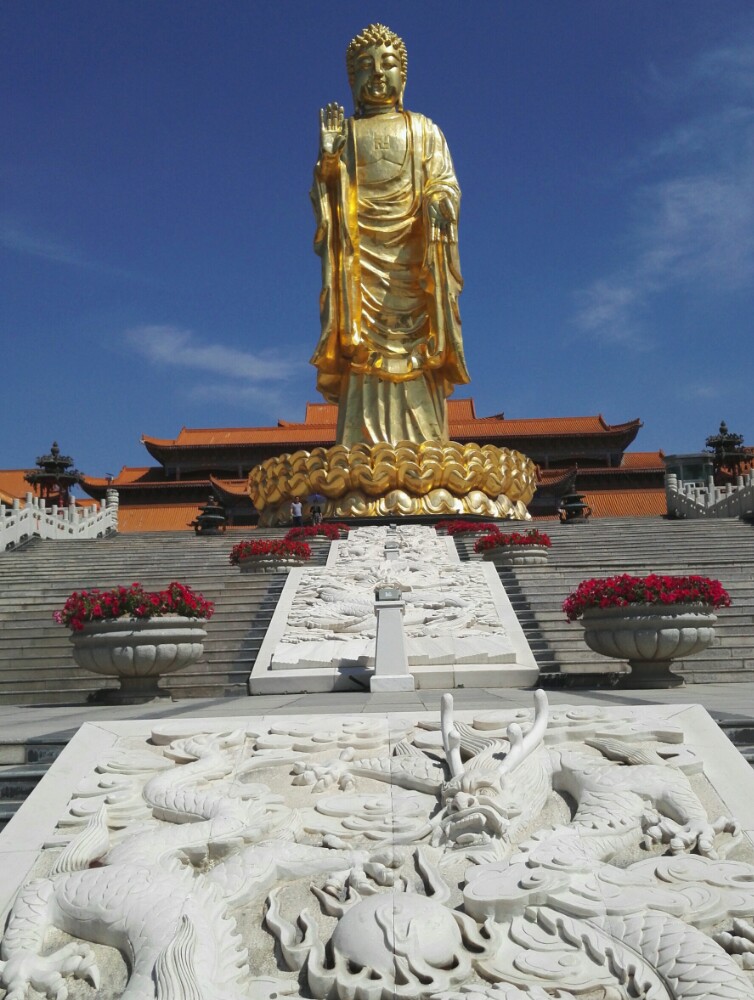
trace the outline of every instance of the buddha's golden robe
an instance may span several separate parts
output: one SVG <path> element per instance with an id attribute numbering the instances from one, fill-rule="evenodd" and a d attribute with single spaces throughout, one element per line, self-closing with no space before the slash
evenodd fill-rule
<path id="1" fill-rule="evenodd" d="M 316 166 L 312 198 L 317 219 L 315 249 L 322 259 L 321 338 L 311 360 L 318 370 L 317 386 L 328 401 L 339 403 L 337 442 L 349 447 L 359 443 L 448 440 L 446 399 L 456 385 L 470 381 L 463 354 L 458 298 L 462 285 L 454 228 L 433 241 L 429 207 L 431 200 L 447 196 L 458 211 L 460 191 L 444 136 L 430 120 L 416 113 L 397 112 L 346 121 L 346 145 L 339 156 L 322 155 Z"/>

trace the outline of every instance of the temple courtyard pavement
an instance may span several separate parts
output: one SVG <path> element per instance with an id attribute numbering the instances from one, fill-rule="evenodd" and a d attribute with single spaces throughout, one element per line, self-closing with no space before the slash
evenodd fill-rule
<path id="1" fill-rule="evenodd" d="M 365 692 L 271 695 L 205 699 L 159 700 L 140 705 L 120 706 L 0 706 L 0 731 L 3 743 L 55 738 L 64 741 L 70 739 L 82 724 L 140 719 L 151 720 L 161 719 L 234 718 L 267 715 L 329 715 L 396 712 L 439 712 L 441 690 L 418 690 L 393 694 L 372 694 Z M 557 687 L 548 689 L 548 699 L 552 705 L 592 706 L 673 705 L 700 704 L 719 722 L 724 724 L 754 716 L 754 681 L 735 683 L 699 683 L 671 689 L 635 690 L 620 688 Z M 508 688 L 456 689 L 452 693 L 458 710 L 489 710 L 532 706 L 532 691 Z"/>

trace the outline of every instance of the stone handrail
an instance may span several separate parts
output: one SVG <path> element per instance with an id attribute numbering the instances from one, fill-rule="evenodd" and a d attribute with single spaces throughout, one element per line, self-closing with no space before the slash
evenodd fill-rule
<path id="1" fill-rule="evenodd" d="M 695 483 L 684 482 L 671 472 L 666 475 L 666 492 L 668 515 L 689 519 L 710 518 L 745 517 L 754 515 L 754 469 L 745 476 L 738 476 L 736 484 L 729 484 L 718 488 L 710 477 L 706 486 L 699 486 Z"/>
<path id="2" fill-rule="evenodd" d="M 47 509 L 42 500 L 27 492 L 24 507 L 17 498 L 10 507 L 0 503 L 0 552 L 13 547 L 33 536 L 45 539 L 61 539 L 66 540 L 99 538 L 118 530 L 118 494 L 116 490 L 108 490 L 106 499 L 101 502 L 99 507 L 80 507 L 72 503 L 66 508 L 60 508 L 56 505 Z"/>

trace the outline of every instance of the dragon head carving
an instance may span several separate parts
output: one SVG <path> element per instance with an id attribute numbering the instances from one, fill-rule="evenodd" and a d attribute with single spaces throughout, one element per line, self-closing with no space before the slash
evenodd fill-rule
<path id="1" fill-rule="evenodd" d="M 507 729 L 507 738 L 485 738 L 469 726 L 455 724 L 453 717 L 453 697 L 449 694 L 443 695 L 441 713 L 441 733 L 450 779 L 442 786 L 442 799 L 445 809 L 442 826 L 445 838 L 459 848 L 475 847 L 500 839 L 510 841 L 519 819 L 531 814 L 543 805 L 551 787 L 549 758 L 544 746 L 544 736 L 548 719 L 548 704 L 545 692 L 539 689 L 534 695 L 534 721 L 525 732 L 519 724 L 511 723 Z"/>

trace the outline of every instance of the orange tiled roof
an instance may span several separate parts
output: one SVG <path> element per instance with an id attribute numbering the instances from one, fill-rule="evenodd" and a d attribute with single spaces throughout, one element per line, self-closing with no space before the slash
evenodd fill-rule
<path id="1" fill-rule="evenodd" d="M 592 509 L 594 517 L 628 517 L 663 516 L 667 514 L 666 496 L 664 488 L 649 489 L 605 491 L 584 491 L 585 501 Z"/>
<path id="2" fill-rule="evenodd" d="M 126 467 L 124 466 L 112 481 L 112 485 L 117 488 L 120 485 L 133 483 L 149 475 L 149 473 L 154 471 L 153 467 Z M 107 487 L 110 483 L 106 477 L 94 477 L 84 476 L 83 479 L 86 484 L 101 487 Z"/>
<path id="3" fill-rule="evenodd" d="M 221 491 L 231 495 L 244 496 L 248 496 L 248 479 L 221 479 L 210 475 L 210 483 Z"/>
<path id="4" fill-rule="evenodd" d="M 482 436 L 510 436 L 508 437 L 589 435 L 622 434 L 638 428 L 642 425 L 639 419 L 616 425 L 608 425 L 600 415 L 577 417 L 561 417 L 509 419 L 497 417 L 478 418 L 472 421 L 453 420 L 449 414 L 449 420 L 451 437 Z"/>
<path id="5" fill-rule="evenodd" d="M 196 479 L 166 480 L 164 468 L 158 467 L 123 467 L 118 475 L 109 483 L 107 479 L 102 477 L 82 477 L 82 484 L 84 488 L 91 487 L 100 489 L 106 488 L 110 485 L 117 489 L 124 486 L 155 487 L 163 488 L 168 486 L 177 488 L 203 486 L 207 486 L 207 478 L 203 477 Z"/>
<path id="6" fill-rule="evenodd" d="M 579 491 L 592 510 L 594 518 L 612 517 L 664 517 L 667 513 L 666 498 L 664 489 L 642 489 Z M 558 521 L 558 515 L 532 513 L 533 521 Z"/>
<path id="7" fill-rule="evenodd" d="M 620 468 L 643 469 L 658 469 L 664 471 L 665 465 L 663 460 L 664 452 L 660 450 L 656 452 L 624 452 Z"/>
<path id="8" fill-rule="evenodd" d="M 325 403 L 315 403 L 307 402 L 304 424 L 311 426 L 313 425 L 320 426 L 335 427 L 337 423 L 338 409 L 337 404 Z M 298 427 L 302 425 L 294 421 L 278 419 L 278 427 Z"/>
<path id="9" fill-rule="evenodd" d="M 313 402 L 307 402 L 304 425 L 309 426 L 318 426 L 335 427 L 337 423 L 338 411 L 338 404 Z M 450 420 L 472 420 L 476 419 L 474 400 L 470 398 L 448 399 L 448 412 Z M 302 427 L 301 423 L 281 419 L 277 421 L 279 427 Z"/>
<path id="10" fill-rule="evenodd" d="M 476 415 L 474 402 L 473 398 L 448 399 L 448 415 L 449 421 L 470 421 L 479 419 Z M 500 414 L 493 417 L 483 419 L 501 419 L 504 414 Z"/>
<path id="11" fill-rule="evenodd" d="M 241 447 L 262 444 L 281 444 L 296 443 L 316 445 L 328 440 L 334 440 L 335 425 L 309 425 L 293 423 L 285 426 L 244 428 L 182 428 L 177 438 L 172 440 L 154 438 L 142 434 L 142 442 L 151 453 L 152 448 L 159 450 L 178 448 L 208 446 Z"/>
<path id="12" fill-rule="evenodd" d="M 334 439 L 338 408 L 333 404 L 307 403 L 305 422 L 301 423 L 280 420 L 277 426 L 244 428 L 182 428 L 176 439 L 163 439 L 142 435 L 142 441 L 150 451 L 189 447 L 236 446 L 287 444 L 322 444 Z M 493 437 L 505 437 L 593 435 L 623 435 L 639 429 L 641 423 L 639 419 L 616 425 L 610 425 L 600 416 L 507 419 L 501 414 L 480 418 L 476 416 L 473 398 L 448 400 L 448 415 L 451 438 L 482 439 Z"/>
<path id="13" fill-rule="evenodd" d="M 33 492 L 31 485 L 25 481 L 25 477 L 31 471 L 27 469 L 21 469 L 19 470 L 0 470 L 0 502 L 10 505 L 14 499 L 19 499 L 23 501 L 28 492 Z"/>
<path id="14" fill-rule="evenodd" d="M 549 469 L 538 469 L 538 482 L 543 486 L 554 487 L 561 483 L 565 483 L 577 473 L 576 466 L 563 469 L 559 468 Z"/>

